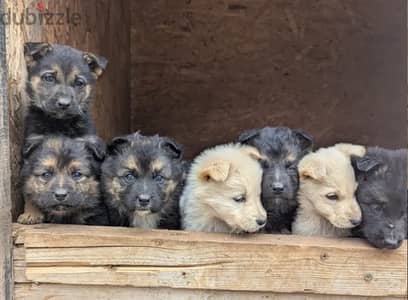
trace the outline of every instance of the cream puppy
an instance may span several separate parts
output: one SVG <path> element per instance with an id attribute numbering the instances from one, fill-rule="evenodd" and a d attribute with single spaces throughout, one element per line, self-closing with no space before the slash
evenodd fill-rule
<path id="1" fill-rule="evenodd" d="M 183 229 L 195 231 L 237 233 L 244 232 L 255 232 L 266 225 L 266 212 L 263 207 L 260 200 L 262 177 L 262 169 L 258 161 L 262 157 L 254 147 L 231 144 L 227 144 L 206 150 L 194 160 L 187 178 L 186 185 L 180 200 L 180 208 Z"/>
<path id="2" fill-rule="evenodd" d="M 355 196 L 357 185 L 350 158 L 351 155 L 364 156 L 366 151 L 365 147 L 351 144 L 339 144 L 328 148 L 322 148 L 315 152 L 307 155 L 301 160 L 298 166 L 300 181 L 298 196 L 299 205 L 294 223 L 292 225 L 292 234 L 307 235 L 333 236 L 342 237 L 351 235 L 350 229 L 360 224 L 361 220 L 361 211 Z"/>

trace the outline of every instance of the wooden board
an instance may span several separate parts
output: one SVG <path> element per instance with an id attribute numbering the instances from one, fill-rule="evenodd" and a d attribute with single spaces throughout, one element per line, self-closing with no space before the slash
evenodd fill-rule
<path id="1" fill-rule="evenodd" d="M 23 43 L 29 41 L 45 41 L 70 45 L 105 56 L 109 59 L 108 69 L 98 84 L 95 96 L 94 109 L 94 115 L 98 132 L 102 137 L 108 140 L 114 136 L 130 132 L 130 86 L 129 79 L 130 47 L 130 17 L 129 2 L 125 0 L 89 0 L 85 1 L 77 0 L 41 0 L 47 13 L 54 14 L 49 24 L 40 23 L 38 17 L 40 13 L 37 7 L 39 0 L 5 0 L 6 10 L 19 17 L 28 13 L 34 14 L 38 20 L 33 24 L 11 22 L 6 28 L 7 42 L 7 62 L 10 67 L 8 71 L 8 84 L 9 88 L 11 149 L 13 216 L 15 220 L 22 211 L 23 207 L 19 185 L 20 155 L 24 128 L 23 115 L 28 102 L 24 94 L 25 66 L 23 54 Z M 78 25 L 72 22 L 73 14 L 78 14 L 80 18 Z M 58 24 L 58 14 L 64 14 L 63 25 Z"/>
<path id="2" fill-rule="evenodd" d="M 388 147 L 407 147 L 406 129 L 407 83 L 406 69 L 407 54 L 406 0 L 375 0 L 291 1 L 282 0 L 190 1 L 173 1 L 153 0 L 148 1 L 132 1 L 132 128 L 150 134 L 159 133 L 174 137 L 186 146 L 187 156 L 191 157 L 204 148 L 219 143 L 230 141 L 245 129 L 267 126 L 287 126 L 304 129 L 314 136 L 319 147 L 341 141 Z"/>
<path id="3" fill-rule="evenodd" d="M 403 297 L 407 295 L 407 241 L 397 251 L 380 251 L 369 246 L 363 241 L 352 239 L 309 238 L 296 236 L 276 235 L 246 235 L 242 236 L 153 230 L 149 231 L 138 229 L 124 228 L 42 225 L 28 227 L 20 227 L 20 234 L 24 235 L 25 277 L 28 281 L 49 284 L 132 286 L 140 288 L 174 288 L 178 289 L 246 291 L 272 293 L 302 293 L 324 295 L 395 297 Z"/>
<path id="4" fill-rule="evenodd" d="M 13 294 L 12 257 L 12 244 L 11 235 L 12 231 L 11 224 L 11 185 L 10 178 L 11 172 L 10 168 L 9 133 L 9 108 L 7 96 L 7 77 L 6 52 L 5 25 L 0 20 L 0 154 L 0 240 L 0 300 L 7 300 L 11 299 Z M 4 10 L 4 1 L 0 0 L 0 16 Z"/>
<path id="5" fill-rule="evenodd" d="M 395 300 L 399 298 L 383 297 L 352 297 L 303 294 L 284 294 L 272 293 L 250 292 L 214 291 L 198 290 L 187 290 L 181 289 L 159 288 L 152 289 L 148 288 L 119 287 L 107 286 L 78 286 L 54 284 L 33 284 L 16 284 L 14 296 L 16 300 L 41 300 L 45 299 L 62 300 L 88 300 L 92 299 L 105 300 L 121 300 L 140 299 L 163 300 L 239 300 L 315 300 Z"/>

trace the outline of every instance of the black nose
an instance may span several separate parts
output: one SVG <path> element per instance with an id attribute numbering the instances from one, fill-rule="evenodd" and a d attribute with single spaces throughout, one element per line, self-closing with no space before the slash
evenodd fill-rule
<path id="1" fill-rule="evenodd" d="M 147 206 L 150 202 L 151 196 L 146 194 L 142 194 L 138 196 L 138 200 L 141 206 Z"/>
<path id="2" fill-rule="evenodd" d="M 402 241 L 403 240 L 399 240 L 394 238 L 385 238 L 384 241 L 386 247 L 392 249 L 398 248 L 401 245 Z"/>
<path id="3" fill-rule="evenodd" d="M 71 104 L 71 99 L 68 97 L 60 97 L 57 102 L 57 106 L 61 109 L 67 109 Z"/>
<path id="4" fill-rule="evenodd" d="M 63 189 L 57 189 L 54 193 L 55 198 L 59 201 L 63 201 L 66 197 L 68 193 L 67 190 Z"/>
<path id="5" fill-rule="evenodd" d="M 272 183 L 272 189 L 274 193 L 279 194 L 283 192 L 284 191 L 284 187 L 282 183 L 278 182 L 274 183 Z"/>
<path id="6" fill-rule="evenodd" d="M 361 219 L 350 219 L 351 224 L 355 226 L 357 226 L 361 224 Z"/>
<path id="7" fill-rule="evenodd" d="M 266 223 L 266 219 L 257 219 L 256 221 L 259 226 L 264 226 Z"/>

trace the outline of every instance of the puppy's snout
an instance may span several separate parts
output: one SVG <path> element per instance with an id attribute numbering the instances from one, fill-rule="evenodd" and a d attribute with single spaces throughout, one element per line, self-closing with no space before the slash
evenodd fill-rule
<path id="1" fill-rule="evenodd" d="M 138 196 L 138 199 L 137 199 L 140 205 L 140 206 L 145 207 L 146 207 L 150 204 L 151 196 L 147 194 L 142 194 Z"/>
<path id="2" fill-rule="evenodd" d="M 62 96 L 58 98 L 57 103 L 58 108 L 62 109 L 66 109 L 69 108 L 72 102 L 72 98 L 69 96 Z"/>
<path id="3" fill-rule="evenodd" d="M 273 182 L 271 185 L 271 187 L 274 193 L 277 194 L 281 194 L 284 190 L 284 185 L 280 182 Z"/>
<path id="4" fill-rule="evenodd" d="M 390 237 L 386 238 L 384 240 L 385 247 L 389 249 L 395 249 L 399 247 L 402 244 L 402 240 L 396 238 Z"/>
<path id="5" fill-rule="evenodd" d="M 359 219 L 350 219 L 350 223 L 354 226 L 357 226 L 361 224 L 361 218 Z"/>
<path id="6" fill-rule="evenodd" d="M 257 219 L 256 222 L 258 225 L 262 227 L 265 226 L 267 220 L 265 219 L 267 218 L 263 218 L 261 219 Z"/>
<path id="7" fill-rule="evenodd" d="M 65 200 L 66 196 L 67 196 L 68 192 L 66 189 L 60 188 L 58 189 L 54 192 L 54 197 L 55 195 L 56 200 L 61 201 Z"/>

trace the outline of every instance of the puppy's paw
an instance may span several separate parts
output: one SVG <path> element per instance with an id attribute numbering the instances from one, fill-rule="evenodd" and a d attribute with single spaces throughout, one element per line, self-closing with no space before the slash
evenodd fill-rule
<path id="1" fill-rule="evenodd" d="M 38 212 L 27 212 L 22 214 L 18 217 L 18 218 L 17 222 L 21 224 L 29 225 L 43 223 L 44 221 L 44 216 L 42 213 Z"/>

